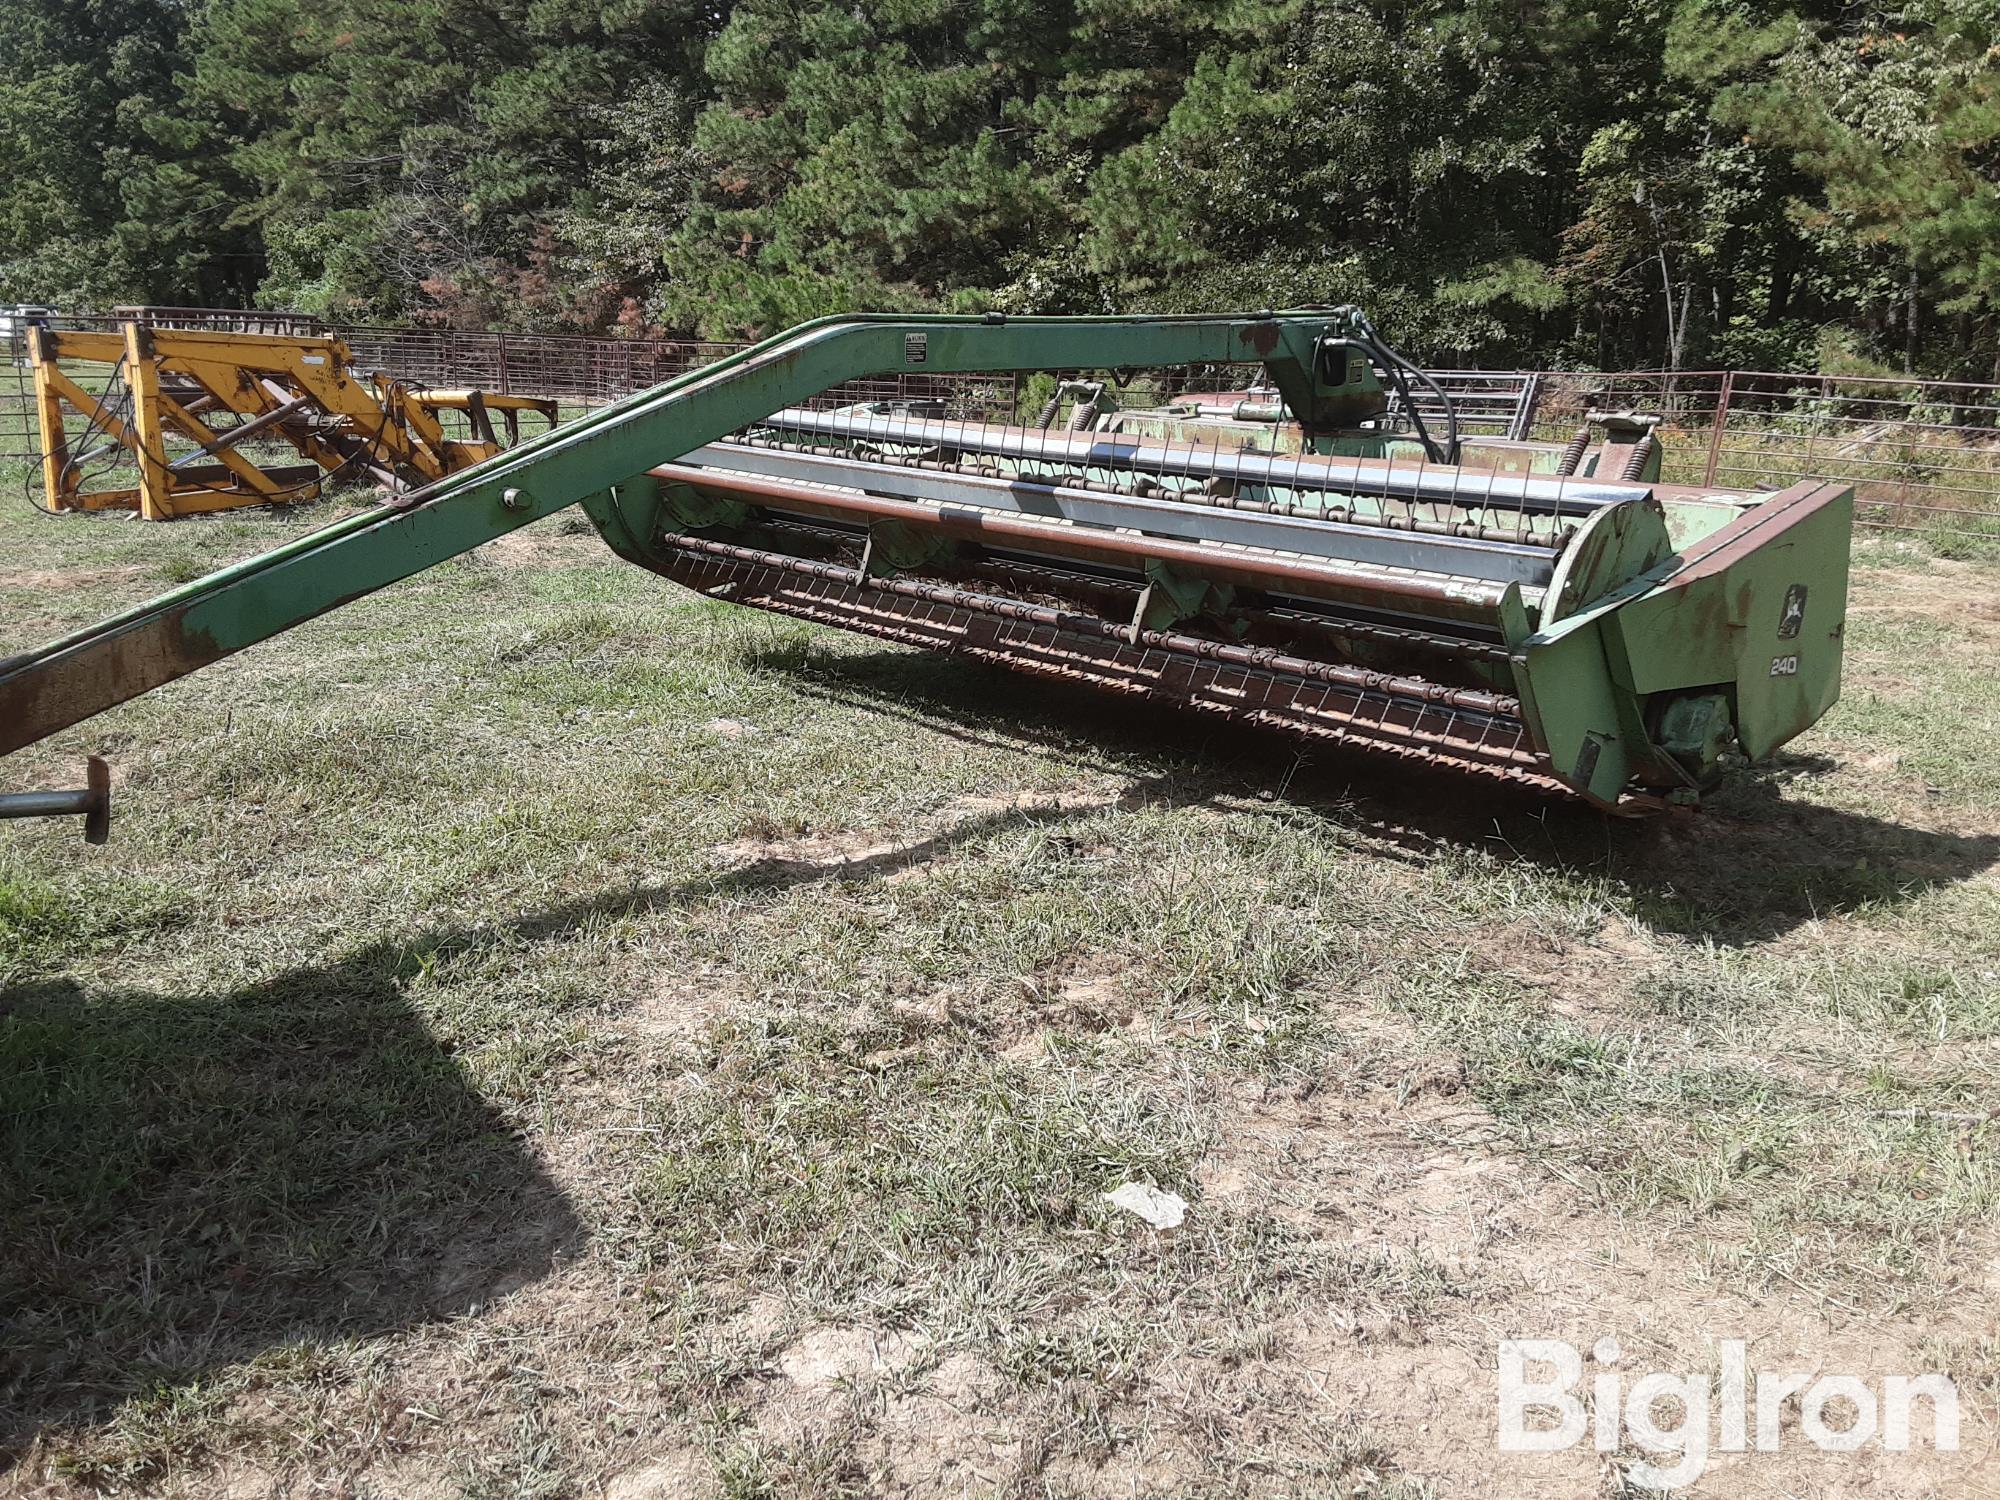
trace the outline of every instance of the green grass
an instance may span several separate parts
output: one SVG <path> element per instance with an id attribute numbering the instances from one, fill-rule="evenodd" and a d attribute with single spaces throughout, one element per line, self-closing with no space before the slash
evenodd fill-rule
<path id="1" fill-rule="evenodd" d="M 1990 1380 L 1971 1284 L 1996 1254 L 2000 1001 L 1999 689 L 1980 601 L 2000 575 L 1917 548 L 1862 547 L 1846 699 L 1829 723 L 1689 821 L 1640 827 L 1236 735 L 692 599 L 615 560 L 560 518 L 255 649 L 10 759 L 9 786 L 67 784 L 87 749 L 106 750 L 118 771 L 113 843 L 88 850 L 72 826 L 8 824 L 0 841 L 0 1428 L 19 1489 L 210 1494 L 244 1474 L 297 1489 L 571 1496 L 659 1467 L 723 1495 L 915 1493 L 1461 1494 L 1487 1475 L 1494 1331 L 1627 1331 L 1636 1298 L 1670 1350 L 1710 1335 L 1871 1337 Z M 327 519 L 327 505 L 166 526 L 0 512 L 8 630 L 23 646 Z M 1101 1196 L 1130 1179 L 1185 1196 L 1188 1224 L 1156 1235 Z"/>

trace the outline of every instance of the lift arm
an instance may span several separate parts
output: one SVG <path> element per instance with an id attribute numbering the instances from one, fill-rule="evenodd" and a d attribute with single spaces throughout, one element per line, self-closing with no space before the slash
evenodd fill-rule
<path id="1" fill-rule="evenodd" d="M 214 574 L 24 655 L 0 661 L 0 754 L 9 753 L 232 653 L 579 502 L 596 498 L 617 512 L 619 486 L 647 489 L 646 471 L 849 380 L 876 374 L 1138 368 L 1187 363 L 1261 363 L 1307 431 L 1337 425 L 1352 394 L 1346 362 L 1324 358 L 1321 347 L 1344 331 L 1341 312 L 1311 311 L 1249 315 L 1145 318 L 1024 318 L 864 315 L 815 321 L 592 414 L 464 472 Z"/>

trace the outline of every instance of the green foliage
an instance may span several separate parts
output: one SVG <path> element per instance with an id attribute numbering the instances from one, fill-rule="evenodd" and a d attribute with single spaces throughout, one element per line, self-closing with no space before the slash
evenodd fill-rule
<path id="1" fill-rule="evenodd" d="M 1228 26 L 1228 16 L 1182 16 L 1179 8 L 1109 0 L 1075 14 L 1018 0 L 912 0 L 845 11 L 766 0 L 738 4 L 706 57 L 712 101 L 697 121 L 693 147 L 710 169 L 685 222 L 666 247 L 660 302 L 666 321 L 720 337 L 762 332 L 810 316 L 861 306 L 977 308 L 1008 289 L 1024 270 L 1073 246 L 1084 187 L 1103 138 L 1129 135 L 1134 116 L 1158 109 L 1130 64 Z M 1103 76 L 1115 52 L 1123 52 L 1132 97 L 1117 99 Z"/>
<path id="2" fill-rule="evenodd" d="M 190 103 L 228 122 L 235 142 L 223 165 L 243 181 L 244 214 L 260 221 L 269 260 L 262 297 L 344 317 L 397 316 L 427 308 L 461 324 L 516 320 L 547 326 L 601 321 L 618 288 L 563 268 L 554 230 L 562 214 L 586 204 L 593 146 L 606 116 L 631 90 L 631 59 L 697 54 L 711 13 L 690 0 L 604 6 L 581 0 L 345 0 L 307 5 L 295 0 L 214 0 L 194 22 L 199 61 L 187 85 Z"/>
<path id="3" fill-rule="evenodd" d="M 907 0 L 848 7 L 812 0 L 103 0 L 18 0 L 0 19 L 0 297 L 84 305 L 128 299 L 289 304 L 335 316 L 740 337 L 852 307 L 1071 311 L 1364 300 L 1412 351 L 1432 360 L 1798 364 L 1819 355 L 1934 374 L 1989 375 L 2000 339 L 2000 78 L 1991 0 L 1918 0 L 1870 9 L 1770 0 Z"/>
<path id="4" fill-rule="evenodd" d="M 213 143 L 204 123 L 178 113 L 178 72 L 188 57 L 183 11 L 158 0 L 103 0 L 85 7 L 56 0 L 11 0 L 0 12 L 0 157 L 8 166 L 0 178 L 0 301 L 37 300 L 68 304 L 126 298 L 223 301 L 240 299 L 254 287 L 254 257 L 241 237 L 217 226 L 228 210 L 228 197 L 194 165 Z"/>
<path id="5" fill-rule="evenodd" d="M 1717 114 L 1786 149 L 1823 188 L 1823 200 L 1798 204 L 1800 217 L 1830 226 L 1931 282 L 1939 311 L 1990 314 L 2000 305 L 2000 16 L 1986 0 L 1914 0 L 1900 9 L 1871 11 L 1852 29 L 1795 27 L 1789 45 L 1749 80 L 1731 85 L 1718 99 Z"/>

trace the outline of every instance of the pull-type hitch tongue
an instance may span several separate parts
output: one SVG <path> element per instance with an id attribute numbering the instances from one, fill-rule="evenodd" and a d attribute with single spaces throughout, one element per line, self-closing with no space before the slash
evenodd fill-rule
<path id="1" fill-rule="evenodd" d="M 100 756 L 92 755 L 87 760 L 87 785 L 81 789 L 31 792 L 0 795 L 0 818 L 83 816 L 84 836 L 89 843 L 102 844 L 108 841 L 111 813 L 110 776 L 108 765 Z"/>

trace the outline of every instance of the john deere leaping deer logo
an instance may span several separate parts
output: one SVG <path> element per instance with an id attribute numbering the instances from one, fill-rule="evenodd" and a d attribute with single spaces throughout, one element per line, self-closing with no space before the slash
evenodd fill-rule
<path id="1" fill-rule="evenodd" d="M 1808 588 L 1802 583 L 1795 583 L 1788 588 L 1784 596 L 1778 634 L 1780 640 L 1796 639 L 1802 630 Z"/>

